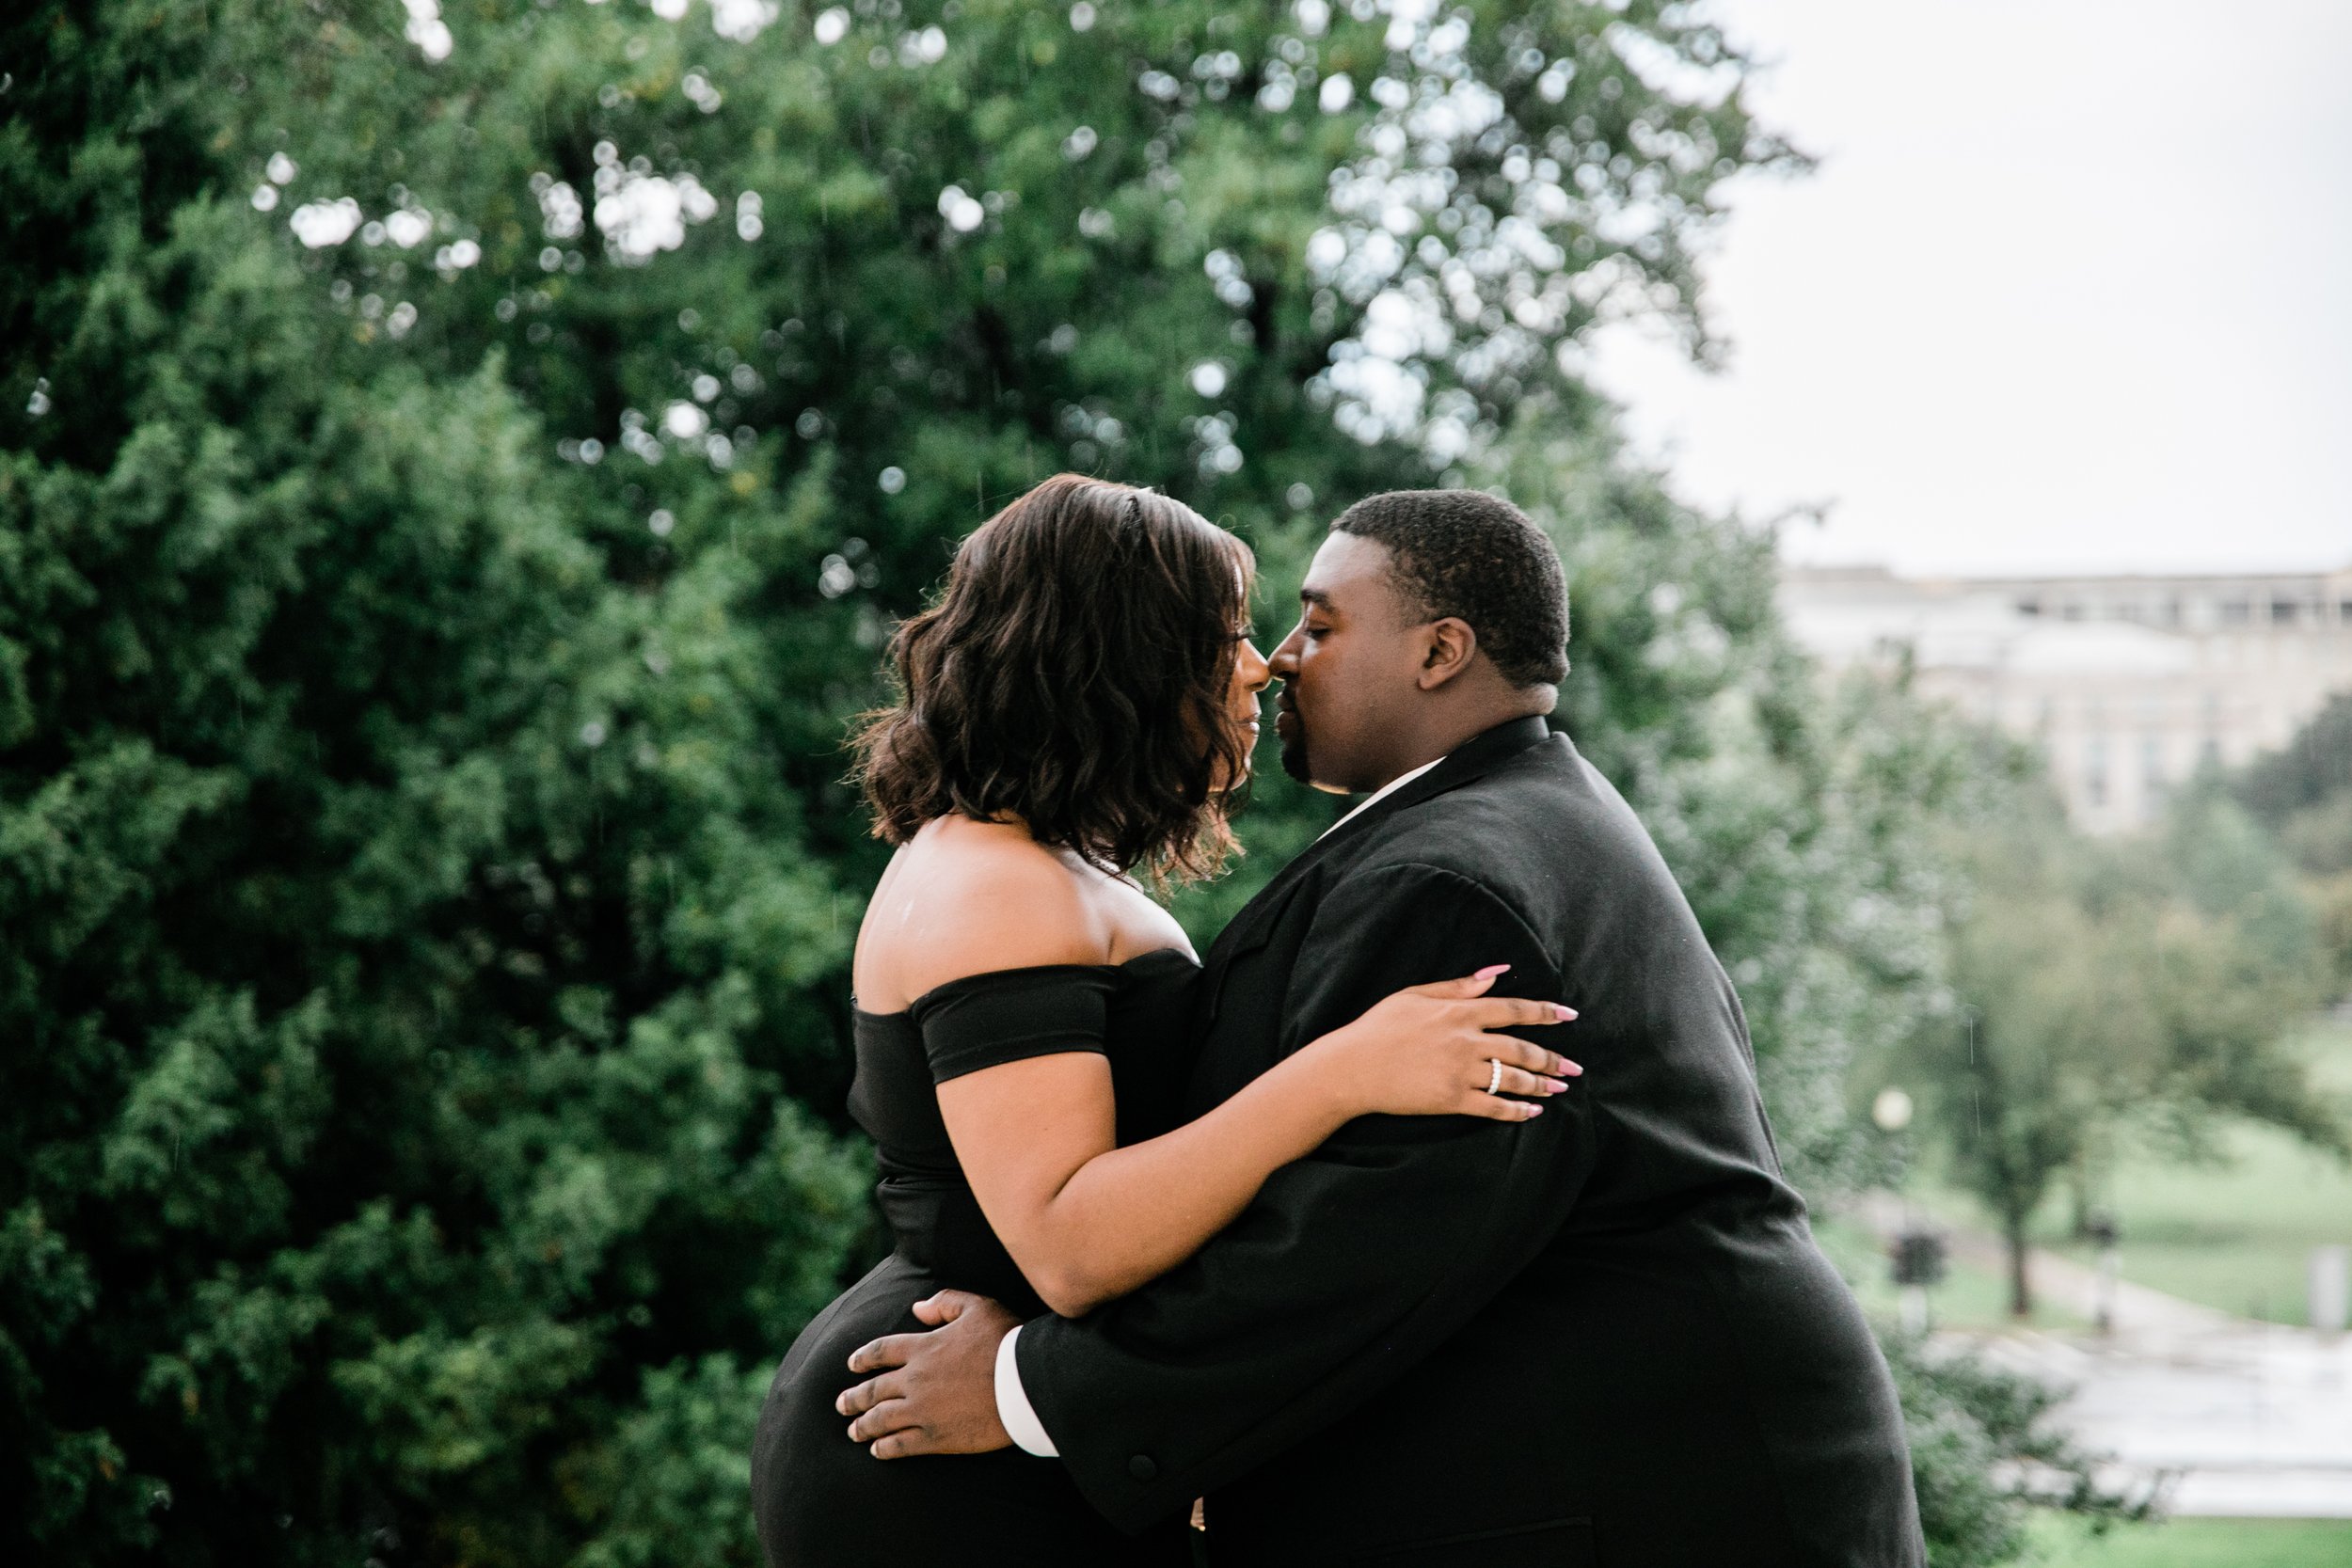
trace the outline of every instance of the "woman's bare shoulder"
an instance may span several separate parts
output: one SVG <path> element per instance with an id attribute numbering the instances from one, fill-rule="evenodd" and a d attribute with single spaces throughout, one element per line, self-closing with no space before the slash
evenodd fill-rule
<path id="1" fill-rule="evenodd" d="M 901 850 L 865 920 L 855 959 L 860 1006 L 870 1011 L 895 1011 L 936 987 L 975 974 L 1046 965 L 1105 963 L 1113 958 L 1117 934 L 1082 870 L 1057 850 L 1039 845 L 1015 826 L 949 820 L 932 825 Z"/>

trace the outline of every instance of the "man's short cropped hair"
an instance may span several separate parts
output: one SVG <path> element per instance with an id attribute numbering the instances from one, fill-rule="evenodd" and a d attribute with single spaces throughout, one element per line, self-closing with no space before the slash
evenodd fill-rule
<path id="1" fill-rule="evenodd" d="M 1557 552 L 1547 534 L 1514 505 L 1478 490 L 1389 491 L 1357 502 L 1331 524 L 1331 529 L 1380 543 L 1391 552 L 1394 579 L 1401 594 L 1420 619 L 1459 618 L 1473 629 L 1478 646 L 1510 682 L 1520 688 L 1559 684 L 1567 673 L 1568 594 Z"/>

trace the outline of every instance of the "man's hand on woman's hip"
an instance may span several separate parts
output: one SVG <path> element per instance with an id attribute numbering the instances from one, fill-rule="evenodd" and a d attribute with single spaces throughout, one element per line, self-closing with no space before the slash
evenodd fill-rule
<path id="1" fill-rule="evenodd" d="M 993 1299 L 949 1289 L 915 1304 L 914 1311 L 932 1331 L 882 1337 L 861 1347 L 848 1360 L 852 1372 L 876 1374 L 844 1391 L 835 1402 L 838 1413 L 853 1418 L 849 1434 L 882 1460 L 916 1455 L 987 1452 L 1012 1445 L 999 1417 L 994 1391 L 994 1363 L 999 1343 L 1021 1322 Z"/>

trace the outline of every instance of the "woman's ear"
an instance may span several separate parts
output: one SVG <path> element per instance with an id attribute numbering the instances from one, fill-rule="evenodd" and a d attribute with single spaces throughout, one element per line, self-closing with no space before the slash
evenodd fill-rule
<path id="1" fill-rule="evenodd" d="M 1435 690 L 1466 671 L 1476 655 L 1476 632 L 1467 622 L 1455 617 L 1443 617 L 1422 627 L 1423 657 L 1417 677 L 1417 686 L 1423 690 Z"/>

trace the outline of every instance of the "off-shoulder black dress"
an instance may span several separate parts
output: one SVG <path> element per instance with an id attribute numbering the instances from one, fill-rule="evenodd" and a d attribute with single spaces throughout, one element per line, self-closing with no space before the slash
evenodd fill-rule
<path id="1" fill-rule="evenodd" d="M 1168 948 L 1116 966 L 1047 966 L 979 974 L 932 990 L 901 1014 L 854 1014 L 856 1072 L 850 1110 L 878 1147 L 879 1197 L 894 1241 L 893 1254 L 806 1326 L 784 1360 L 759 1417 L 751 1480 L 760 1539 L 770 1568 L 895 1568 L 950 1561 L 961 1568 L 1168 1568 L 1192 1561 L 1181 1521 L 1132 1538 L 1111 1526 L 1083 1498 L 1060 1463 L 1009 1449 L 984 1455 L 877 1460 L 850 1438 L 833 1401 L 855 1381 L 846 1358 L 872 1338 L 920 1329 L 911 1305 L 945 1287 L 992 1295 L 1025 1320 L 1046 1310 L 985 1221 L 950 1145 L 933 1091 L 939 1082 L 1005 1062 L 1078 1050 L 1104 1053 L 1112 1070 L 1121 1146 L 1168 1131 L 1189 1067 L 1190 990 L 1200 971 L 1188 953 Z"/>

